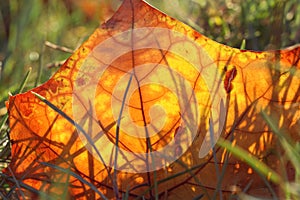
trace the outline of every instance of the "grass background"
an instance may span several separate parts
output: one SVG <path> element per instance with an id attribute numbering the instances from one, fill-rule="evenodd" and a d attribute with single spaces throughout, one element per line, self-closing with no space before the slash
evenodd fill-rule
<path id="1" fill-rule="evenodd" d="M 7 137 L 9 130 L 5 116 L 6 112 L 5 103 L 8 97 L 8 92 L 16 94 L 27 72 L 31 67 L 32 71 L 24 90 L 32 88 L 48 80 L 51 75 L 58 69 L 59 64 L 72 54 L 58 49 L 62 46 L 67 48 L 71 51 L 77 48 L 94 30 L 99 25 L 99 21 L 104 22 L 117 8 L 121 1 L 117 0 L 30 0 L 23 1 L 15 0 L 0 0 L 0 122 L 3 122 L 0 127 L 0 162 L 3 167 L 9 158 L 9 143 Z M 246 42 L 245 49 L 260 50 L 283 48 L 300 42 L 300 0 L 160 0 L 148 0 L 148 2 L 169 15 L 187 23 L 201 33 L 221 43 L 239 48 L 244 38 Z M 50 46 L 45 44 L 46 40 L 57 45 Z"/>

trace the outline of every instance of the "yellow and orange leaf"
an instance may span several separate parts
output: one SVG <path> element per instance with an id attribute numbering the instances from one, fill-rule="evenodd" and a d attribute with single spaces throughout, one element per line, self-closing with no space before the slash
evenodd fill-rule
<path id="1" fill-rule="evenodd" d="M 215 149 L 215 158 L 209 149 L 221 133 L 221 137 L 233 139 L 233 143 L 242 147 L 274 169 L 278 171 L 279 159 L 270 153 L 276 142 L 276 138 L 259 113 L 263 109 L 271 116 L 276 116 L 279 127 L 287 131 L 294 140 L 299 139 L 300 97 L 300 47 L 296 46 L 282 50 L 259 52 L 235 49 L 215 42 L 197 32 L 188 26 L 162 13 L 140 0 L 125 0 L 119 9 L 110 20 L 100 26 L 90 37 L 64 64 L 49 81 L 31 91 L 10 97 L 8 105 L 11 132 L 10 137 L 12 145 L 12 160 L 9 166 L 10 170 L 4 170 L 8 180 L 16 189 L 19 195 L 25 195 L 28 199 L 40 196 L 39 191 L 58 199 L 67 194 L 68 198 L 85 199 L 99 199 L 101 193 L 111 200 L 129 195 L 129 199 L 142 198 L 192 199 L 202 194 L 208 199 L 214 192 L 218 184 L 218 174 L 225 170 L 224 176 L 219 187 L 223 196 L 231 195 L 233 186 L 244 188 L 251 182 L 253 182 L 247 193 L 271 197 L 271 193 L 258 174 L 241 161 L 231 156 L 227 157 L 226 151 Z M 61 111 L 58 111 L 46 104 L 47 100 Z M 33 92 L 45 97 L 46 101 L 36 97 Z M 166 152 L 165 147 L 174 150 Z M 214 137 L 208 137 L 213 131 Z M 88 183 L 95 185 L 93 189 Z M 150 156 L 157 155 L 159 159 Z"/>

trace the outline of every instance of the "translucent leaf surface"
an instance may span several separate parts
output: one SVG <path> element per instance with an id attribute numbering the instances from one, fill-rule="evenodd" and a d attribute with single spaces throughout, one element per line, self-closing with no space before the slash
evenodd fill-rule
<path id="1" fill-rule="evenodd" d="M 274 147 L 276 138 L 259 113 L 263 108 L 267 114 L 277 117 L 279 127 L 286 130 L 294 140 L 299 139 L 300 65 L 300 47 L 296 46 L 282 50 L 259 52 L 235 49 L 215 42 L 198 33 L 188 26 L 163 14 L 142 1 L 136 0 L 125 0 L 119 9 L 110 20 L 100 26 L 80 48 L 75 52 L 49 81 L 31 91 L 10 97 L 8 105 L 11 131 L 10 136 L 12 144 L 12 161 L 5 173 L 7 177 L 20 196 L 24 193 L 29 199 L 41 195 L 36 192 L 42 192 L 55 198 L 67 196 L 71 198 L 84 199 L 93 199 L 100 198 L 100 193 L 111 199 L 128 195 L 132 199 L 143 196 L 147 199 L 156 197 L 170 199 L 192 199 L 204 194 L 205 198 L 211 198 L 216 188 L 221 189 L 219 195 L 227 196 L 232 193 L 232 186 L 237 186 L 243 189 L 252 181 L 248 193 L 270 197 L 271 193 L 260 176 L 242 162 L 220 149 L 210 150 L 220 136 L 231 140 L 276 170 L 279 165 L 279 159 L 270 152 Z M 43 101 L 35 96 L 32 91 L 44 97 L 48 101 Z M 225 170 L 222 180 L 217 179 L 222 170 Z M 60 110 L 54 110 L 50 103 Z"/>

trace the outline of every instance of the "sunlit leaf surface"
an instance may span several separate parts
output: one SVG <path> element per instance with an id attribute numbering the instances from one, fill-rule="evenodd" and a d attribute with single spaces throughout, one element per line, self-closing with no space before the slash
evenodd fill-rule
<path id="1" fill-rule="evenodd" d="M 95 199 L 104 194 L 108 199 L 126 197 L 133 198 L 190 199 L 204 195 L 204 199 L 212 198 L 214 194 L 226 196 L 232 194 L 234 186 L 242 189 L 249 187 L 246 192 L 252 195 L 271 197 L 271 191 L 261 177 L 244 163 L 218 148 L 206 154 L 213 142 L 209 134 L 214 134 L 215 141 L 220 130 L 221 137 L 229 139 L 251 153 L 276 171 L 280 171 L 278 156 L 275 152 L 276 138 L 259 113 L 263 109 L 278 122 L 278 126 L 295 140 L 299 138 L 300 98 L 300 47 L 294 47 L 282 50 L 259 52 L 235 49 L 215 42 L 198 33 L 186 25 L 161 13 L 144 2 L 137 0 L 125 0 L 119 9 L 110 20 L 100 26 L 91 36 L 66 62 L 48 82 L 32 90 L 47 100 L 43 101 L 35 96 L 31 91 L 10 97 L 8 106 L 11 132 L 10 137 L 12 145 L 12 161 L 5 173 L 12 187 L 20 197 L 25 196 L 32 199 L 42 194 L 58 198 Z M 169 145 L 174 151 L 167 152 L 157 160 L 150 156 L 139 159 L 139 155 L 162 150 Z M 111 144 L 118 145 L 118 159 Z M 57 107 L 60 111 L 53 109 L 47 101 Z M 168 157 L 177 158 L 172 162 L 168 163 Z M 277 192 L 279 188 L 275 185 L 273 189 Z"/>

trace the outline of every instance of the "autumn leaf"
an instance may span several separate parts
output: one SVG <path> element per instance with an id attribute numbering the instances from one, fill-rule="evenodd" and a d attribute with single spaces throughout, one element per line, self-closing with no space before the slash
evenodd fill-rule
<path id="1" fill-rule="evenodd" d="M 140 0 L 125 0 L 119 9 L 110 20 L 100 26 L 90 37 L 64 64 L 49 81 L 31 91 L 10 97 L 8 105 L 12 151 L 12 160 L 8 168 L 4 171 L 7 180 L 20 197 L 33 198 L 56 198 L 96 199 L 100 198 L 117 199 L 128 196 L 129 199 L 144 198 L 190 199 L 199 197 L 212 198 L 216 189 L 225 197 L 231 194 L 234 186 L 244 189 L 252 183 L 247 193 L 253 195 L 262 195 L 270 198 L 272 193 L 259 174 L 243 162 L 219 148 L 211 149 L 219 137 L 226 138 L 250 153 L 276 171 L 280 171 L 279 166 L 279 158 L 272 152 L 276 144 L 276 137 L 261 116 L 261 110 L 278 120 L 279 129 L 286 130 L 294 140 L 299 140 L 300 96 L 300 47 L 296 46 L 282 50 L 259 52 L 235 49 L 215 42 L 197 32 L 188 26 L 162 13 Z M 219 179 L 221 172 L 225 177 Z"/>

